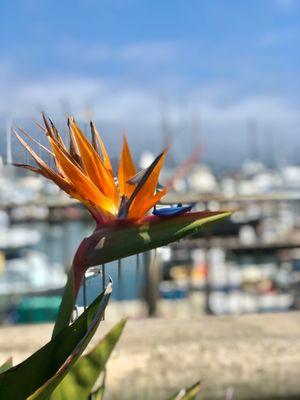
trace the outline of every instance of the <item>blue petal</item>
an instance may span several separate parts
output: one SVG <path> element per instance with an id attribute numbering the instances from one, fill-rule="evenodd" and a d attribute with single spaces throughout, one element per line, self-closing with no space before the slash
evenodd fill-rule
<path id="1" fill-rule="evenodd" d="M 163 208 L 156 208 L 153 210 L 153 214 L 160 217 L 167 217 L 179 215 L 183 214 L 190 211 L 194 205 L 193 203 L 192 205 L 184 206 L 167 207 Z"/>

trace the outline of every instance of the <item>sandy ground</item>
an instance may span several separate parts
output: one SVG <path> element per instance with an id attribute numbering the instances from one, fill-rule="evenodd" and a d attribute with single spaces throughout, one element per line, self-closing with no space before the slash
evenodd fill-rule
<path id="1" fill-rule="evenodd" d="M 234 392 L 234 399 L 261 399 L 300 398 L 300 313 L 213 317 L 206 316 L 190 319 L 152 319 L 130 320 L 120 341 L 108 365 L 107 383 L 108 387 L 107 399 L 165 399 L 177 389 L 201 379 L 203 383 L 203 398 L 208 399 L 224 399 L 226 390 L 231 387 Z M 0 362 L 12 354 L 15 362 L 19 362 L 36 350 L 50 338 L 52 324 L 22 326 L 0 327 Z M 96 341 L 112 326 L 112 322 L 105 321 L 100 327 L 94 339 Z"/>

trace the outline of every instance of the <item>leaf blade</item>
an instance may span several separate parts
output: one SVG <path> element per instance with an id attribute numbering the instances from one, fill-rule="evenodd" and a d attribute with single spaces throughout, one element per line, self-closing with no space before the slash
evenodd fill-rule
<path id="1" fill-rule="evenodd" d="M 8 370 L 0 375 L 0 400 L 46 400 L 84 350 L 99 324 L 110 296 L 111 292 L 111 284 L 104 292 L 102 292 L 97 298 L 88 308 L 73 324 L 62 331 L 53 339 L 27 359 L 18 365 Z"/>
<path id="2" fill-rule="evenodd" d="M 75 301 L 74 278 L 74 274 L 72 269 L 68 272 L 68 277 L 66 285 L 64 289 L 63 296 L 60 305 L 58 313 L 53 330 L 52 337 L 53 338 L 60 332 L 64 329 L 69 326 L 70 319 L 74 306 Z"/>
<path id="3" fill-rule="evenodd" d="M 56 388 L 52 394 L 49 400 L 68 400 L 70 399 L 85 400 L 91 392 L 100 374 L 103 370 L 110 355 L 118 341 L 119 338 L 125 326 L 126 320 L 122 320 L 113 327 L 110 331 L 97 345 L 94 349 L 84 356 L 79 359 L 70 371 Z"/>
<path id="4" fill-rule="evenodd" d="M 9 357 L 0 367 L 0 374 L 4 372 L 13 367 L 13 364 L 12 357 Z"/>
<path id="5" fill-rule="evenodd" d="M 200 382 L 196 382 L 195 384 L 188 388 L 184 389 L 181 390 L 168 399 L 169 400 L 194 400 L 200 392 L 201 388 L 201 386 Z"/>

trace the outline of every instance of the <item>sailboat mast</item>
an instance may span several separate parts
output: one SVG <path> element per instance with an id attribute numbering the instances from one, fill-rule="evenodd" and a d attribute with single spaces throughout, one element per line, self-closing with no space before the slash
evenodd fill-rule
<path id="1" fill-rule="evenodd" d="M 12 158 L 12 120 L 10 117 L 7 121 L 6 126 L 6 163 L 10 165 L 11 165 L 13 161 Z"/>

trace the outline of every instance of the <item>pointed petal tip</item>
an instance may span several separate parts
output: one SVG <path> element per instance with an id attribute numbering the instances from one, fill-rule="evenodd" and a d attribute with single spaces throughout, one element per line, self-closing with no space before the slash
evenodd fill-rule
<path id="1" fill-rule="evenodd" d="M 45 125 L 47 126 L 48 122 L 48 117 L 45 111 L 42 111 L 41 114 L 43 120 Z"/>
<path id="2" fill-rule="evenodd" d="M 125 143 L 128 147 L 128 145 L 127 135 L 125 129 L 122 129 L 122 134 L 123 146 Z"/>

